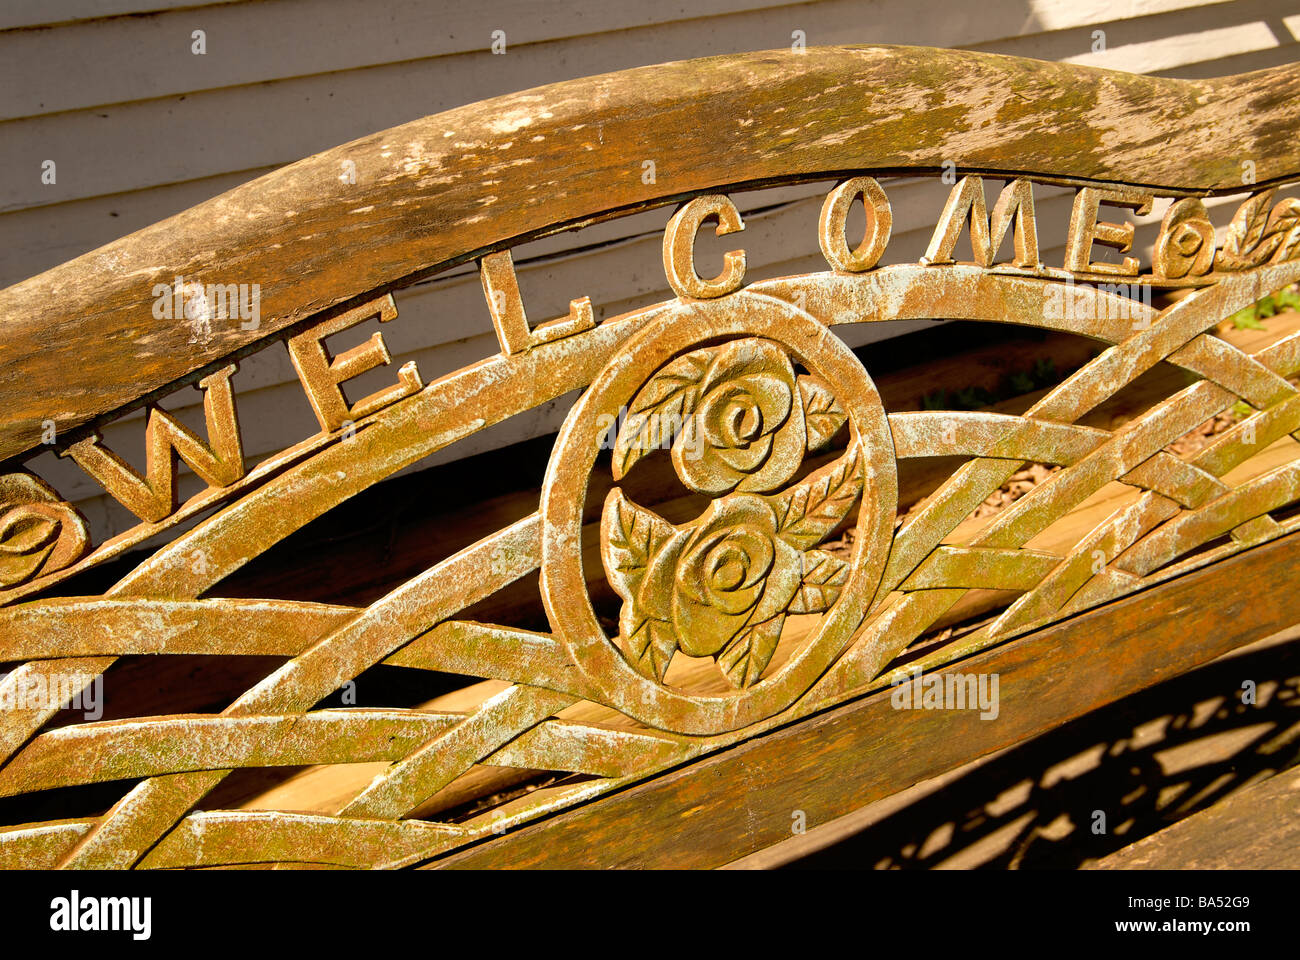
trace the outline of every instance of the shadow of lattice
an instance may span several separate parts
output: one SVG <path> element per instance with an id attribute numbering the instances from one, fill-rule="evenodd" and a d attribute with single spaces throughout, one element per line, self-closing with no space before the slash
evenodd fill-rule
<path id="1" fill-rule="evenodd" d="M 1300 762 L 1300 638 L 1286 642 L 1215 663 L 1089 715 L 1002 754 L 948 781 L 922 798 L 844 838 L 786 864 L 786 869 L 1078 868 L 1206 808 L 1231 793 Z M 1243 682 L 1256 683 L 1256 704 L 1242 703 Z"/>

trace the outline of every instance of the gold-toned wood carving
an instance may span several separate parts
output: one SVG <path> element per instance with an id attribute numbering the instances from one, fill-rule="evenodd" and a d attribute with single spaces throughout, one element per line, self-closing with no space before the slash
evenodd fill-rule
<path id="1" fill-rule="evenodd" d="M 485 256 L 480 263 L 480 275 L 490 314 L 503 352 L 509 354 L 520 352 L 538 344 L 584 331 L 595 325 L 590 299 L 584 296 L 571 302 L 569 316 L 541 324 L 534 328 L 529 327 L 511 255 L 508 250 Z"/>
<path id="2" fill-rule="evenodd" d="M 987 213 L 982 179 L 976 175 L 963 178 L 954 188 L 940 217 L 940 221 L 925 255 L 925 262 L 938 264 L 953 263 L 953 252 L 964 221 L 969 220 L 973 260 L 981 266 L 991 266 L 995 255 L 1014 219 L 1014 265 L 1021 267 L 1035 267 L 1039 264 L 1037 233 L 1031 182 L 1023 178 L 1010 182 L 1002 191 L 994 208 L 991 225 Z M 1087 268 L 1066 266 L 1071 269 L 1082 270 Z"/>
<path id="3" fill-rule="evenodd" d="M 1218 270 L 1240 270 L 1259 266 L 1265 263 L 1277 263 L 1295 259 L 1300 253 L 1300 201 L 1293 198 L 1281 201 L 1269 209 L 1277 189 L 1271 188 L 1257 193 L 1240 206 L 1229 226 L 1223 247 L 1216 256 L 1215 265 Z"/>
<path id="4" fill-rule="evenodd" d="M 69 446 L 62 454 L 71 458 L 117 500 L 143 520 L 157 522 L 166 519 L 177 507 L 174 478 L 175 460 L 178 455 L 199 476 L 214 488 L 226 487 L 244 475 L 242 449 L 230 378 L 238 369 L 232 365 L 202 380 L 199 385 L 204 394 L 204 408 L 209 438 L 207 444 L 171 415 L 157 407 L 150 409 L 146 429 L 146 476 L 141 477 L 118 455 L 100 445 L 100 436 L 94 434 Z"/>
<path id="5" fill-rule="evenodd" d="M 743 249 L 725 253 L 723 271 L 711 280 L 702 279 L 696 271 L 694 260 L 695 238 L 702 224 L 713 220 L 717 224 L 715 232 L 720 237 L 744 230 L 744 225 L 738 210 L 728 197 L 716 195 L 696 198 L 685 204 L 670 218 L 663 245 L 664 268 L 670 285 L 677 296 L 706 299 L 720 297 L 737 290 L 743 282 L 746 263 Z"/>
<path id="6" fill-rule="evenodd" d="M 378 391 L 349 405 L 343 396 L 341 384 L 374 368 L 391 363 L 391 356 L 380 333 L 376 332 L 369 340 L 334 357 L 329 356 L 323 342 L 328 337 L 376 315 L 380 322 L 390 321 L 397 315 L 396 307 L 390 296 L 339 315 L 286 340 L 289 353 L 323 431 L 332 432 L 341 429 L 346 422 L 357 420 L 419 390 L 423 384 L 413 361 L 398 370 L 398 383 Z"/>
<path id="7" fill-rule="evenodd" d="M 1198 277 L 1206 274 L 1214 263 L 1216 244 L 1215 232 L 1203 202 L 1194 198 L 1184 198 L 1171 204 L 1163 219 L 1158 241 L 1153 253 L 1153 271 L 1160 277 L 1178 279 L 1188 276 Z"/>
<path id="8" fill-rule="evenodd" d="M 1215 335 L 1223 319 L 1300 279 L 1300 207 L 1275 189 L 1300 177 L 1290 110 L 1257 117 L 1260 182 L 1218 246 L 1202 198 L 1241 187 L 1205 133 L 1260 85 L 1300 92 L 1300 71 L 1289 68 L 1204 85 L 940 51 L 870 49 L 722 59 L 760 73 L 712 105 L 681 113 L 717 63 L 662 66 L 649 93 L 630 76 L 601 80 L 644 114 L 610 119 L 629 145 L 668 129 L 682 135 L 683 180 L 655 190 L 582 156 L 572 116 L 555 119 L 557 149 L 539 132 L 529 184 L 555 184 L 555 208 L 481 213 L 487 173 L 510 177 L 525 147 L 488 126 L 513 99 L 461 116 L 500 146 L 507 168 L 447 165 L 447 219 L 392 240 L 378 232 L 409 199 L 406 180 L 392 181 L 394 207 L 355 221 L 360 253 L 303 265 L 319 296 L 298 275 L 266 278 L 265 307 L 277 318 L 256 334 L 220 325 L 128 383 L 81 391 L 59 449 L 141 521 L 99 545 L 69 503 L 22 465 L 42 451 L 30 427 L 55 406 L 42 386 L 0 432 L 0 660 L 18 665 L 0 679 L 0 797 L 122 780 L 116 803 L 91 815 L 0 825 L 0 866 L 154 868 L 287 864 L 377 867 L 435 864 L 466 846 L 557 815 L 634 783 L 802 721 L 945 664 L 1285 537 L 1300 529 L 1300 462 L 1287 438 L 1300 435 L 1300 329 L 1255 347 Z M 514 521 L 431 564 L 364 604 L 223 595 L 223 581 L 334 508 L 437 451 L 580 390 L 555 440 L 540 488 Z M 1019 411 L 898 408 L 835 327 L 951 317 L 1084 336 L 1104 346 Z M 596 322 L 590 299 L 575 296 L 568 316 L 530 327 L 509 247 L 570 226 L 681 202 L 664 220 L 663 269 L 677 298 Z M 1053 87 L 1124 98 L 1175 146 L 1108 153 L 1118 136 L 1097 114 L 1060 116 L 1058 133 L 986 140 L 958 119 L 867 116 L 891 132 L 878 142 L 862 135 L 861 86 L 892 75 L 901 103 L 930 89 L 913 62 L 924 56 L 1007 86 L 1006 96 L 1039 103 Z M 332 357 L 323 341 L 349 327 L 398 315 L 389 291 L 446 267 L 476 262 L 500 351 L 426 384 L 410 362 L 381 390 L 349 404 L 346 381 L 393 362 L 381 335 Z M 718 277 L 699 276 L 693 246 L 705 224 L 724 237 L 745 227 L 732 193 L 749 185 L 826 180 L 816 236 L 827 270 L 746 283 L 744 250 L 729 251 Z M 159 670 L 184 655 L 277 663 L 218 711 L 49 724 L 69 700 L 141 663 Z M 322 430 L 257 464 L 243 463 L 233 360 L 255 347 L 287 350 Z M 887 174 L 940 175 L 949 156 L 966 175 L 952 188 L 922 261 L 881 266 L 893 227 Z M 156 405 L 147 412 L 145 471 L 137 472 L 86 430 L 192 382 L 204 392 L 206 439 Z M 451 703 L 321 705 L 379 665 L 473 678 Z M 807 88 L 828 105 L 810 121 L 808 144 L 757 138 L 736 108 Z M 302 767 L 337 778 L 305 808 L 269 791 L 258 806 L 228 800 L 243 771 Z M 1077 187 L 1062 266 L 1042 262 L 1033 190 L 1043 182 Z M 1130 252 L 1134 229 L 1106 209 L 1145 212 L 1169 200 L 1150 265 L 1095 261 L 1095 244 Z M 1092 416 L 1146 374 L 1165 366 L 1187 377 L 1122 423 Z M 545 630 L 474 618 L 472 608 L 509 590 L 531 590 L 545 611 Z M 900 463 L 963 457 L 924 497 L 902 498 Z M 0 293 L 5 311 L 24 309 L 35 287 L 88 285 L 95 271 L 84 264 Z M 151 542 L 102 594 L 77 595 L 78 575 Z M 1051 468 L 1022 496 L 986 517 L 978 509 L 1029 463 Z M 530 771 L 556 775 L 557 782 L 482 809 L 468 805 Z M 1202 423 L 1235 409 L 1235 423 L 1189 454 L 1175 444 Z M 178 456 L 208 487 L 178 505 L 173 481 Z M 656 469 L 674 489 L 660 501 L 640 498 L 637 479 Z M 5 364 L 45 364 L 15 333 Z M 867 215 L 861 242 L 845 236 L 846 215 L 860 201 Z M 104 316 L 127 316 L 129 295 L 114 285 Z M 944 630 L 975 602 L 983 619 L 954 634 Z M 158 319 L 157 344 L 176 344 L 175 322 Z M 990 212 L 983 180 L 1006 181 Z M 82 370 L 68 370 L 64 390 L 80 391 Z M 1186 294 L 1156 305 L 1151 288 Z M 741 159 L 722 165 L 718 137 Z M 847 94 L 827 83 L 847 71 Z M 1010 231 L 1011 259 L 996 256 Z"/>
<path id="9" fill-rule="evenodd" d="M 802 461 L 804 450 L 825 438 L 808 430 L 804 398 L 824 398 L 832 425 L 844 418 L 826 387 L 808 376 L 801 391 L 785 354 L 773 341 L 744 339 L 683 355 L 654 376 L 645 389 L 661 402 L 640 401 L 614 444 L 615 480 L 627 471 L 634 449 L 661 435 L 646 426 L 664 417 L 663 406 L 673 405 L 672 461 L 682 482 L 695 491 L 717 495 L 704 515 L 677 527 L 626 499 L 616 487 L 606 499 L 602 524 L 602 557 L 608 579 L 624 601 L 620 625 L 622 642 L 630 663 L 646 676 L 662 681 L 673 653 L 679 648 L 692 657 L 714 656 L 733 686 L 750 686 L 758 680 L 774 652 L 786 614 L 824 612 L 838 596 L 847 576 L 846 564 L 814 548 L 840 524 L 856 504 L 863 484 L 862 458 L 856 446 L 837 463 L 767 499 L 746 492 L 772 490 L 789 483 Z"/>
<path id="10" fill-rule="evenodd" d="M 1119 265 L 1092 261 L 1091 252 L 1093 245 L 1100 244 L 1114 248 L 1123 253 L 1131 249 L 1134 233 L 1133 224 L 1126 222 L 1121 224 L 1099 220 L 1101 204 L 1133 209 L 1139 216 L 1150 212 L 1154 196 L 1136 190 L 1084 187 L 1078 191 L 1071 216 L 1066 247 L 1065 268 L 1073 272 L 1113 274 L 1119 276 L 1137 276 L 1141 263 L 1134 257 L 1125 257 Z"/>
<path id="11" fill-rule="evenodd" d="M 67 567 L 84 552 L 88 544 L 88 534 L 84 519 L 68 504 L 60 500 L 52 488 L 31 474 L 19 472 L 0 476 L 0 588 L 13 586 L 32 579 L 43 573 L 51 573 Z"/>
<path id="12" fill-rule="evenodd" d="M 850 272 L 862 272 L 875 267 L 887 246 L 892 230 L 892 210 L 885 192 L 873 177 L 858 177 L 844 182 L 831 191 L 824 202 L 819 222 L 819 243 L 824 257 L 834 269 Z M 867 222 L 863 241 L 855 248 L 851 250 L 845 237 L 845 222 L 851 205 L 860 197 L 862 201 Z"/>

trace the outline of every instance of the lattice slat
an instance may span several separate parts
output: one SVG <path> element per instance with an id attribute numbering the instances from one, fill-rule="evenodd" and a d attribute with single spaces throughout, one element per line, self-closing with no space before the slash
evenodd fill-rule
<path id="1" fill-rule="evenodd" d="M 645 89 L 620 76 L 551 89 L 567 125 L 539 113 L 535 150 L 547 161 L 528 177 L 563 196 L 513 215 L 479 197 L 490 175 L 523 176 L 488 159 L 450 158 L 446 183 L 393 172 L 386 211 L 354 222 L 363 251 L 351 273 L 314 242 L 267 284 L 276 317 L 256 339 L 223 329 L 214 346 L 151 360 L 134 388 L 85 384 L 59 449 L 142 521 L 94 546 L 71 505 L 21 464 L 35 455 L 29 422 L 0 425 L 8 470 L 0 480 L 0 660 L 14 666 L 0 682 L 0 798 L 123 787 L 108 810 L 0 827 L 0 866 L 155 869 L 267 865 L 391 867 L 423 863 L 786 726 L 818 712 L 1299 529 L 1300 330 L 1256 350 L 1231 342 L 1221 323 L 1265 294 L 1300 282 L 1300 201 L 1276 198 L 1275 185 L 1300 177 L 1291 110 L 1261 112 L 1258 166 L 1270 180 L 1253 189 L 1220 243 L 1198 197 L 1240 189 L 1235 166 L 1206 150 L 1207 131 L 1238 113 L 1236 90 L 1300 88 L 1295 70 L 1218 82 L 1125 79 L 1134 114 L 1165 130 L 1171 145 L 1104 162 L 1092 150 L 990 146 L 968 129 L 936 131 L 961 168 L 922 262 L 879 266 L 894 222 L 879 175 L 940 172 L 927 148 L 885 149 L 896 115 L 818 114 L 816 144 L 769 151 L 735 115 L 712 116 L 678 64 Z M 366 600 L 222 597 L 226 582 L 296 534 L 405 469 L 576 392 L 539 488 L 512 512 L 473 517 L 478 530 L 511 521 Z M 1015 411 L 894 409 L 870 367 L 835 334 L 858 324 L 952 318 L 1091 338 L 1101 349 Z M 603 319 L 581 294 L 559 319 L 529 323 L 510 248 L 548 232 L 681 202 L 664 220 L 663 269 L 676 299 Z M 391 386 L 356 401 L 342 384 L 391 360 L 380 335 L 333 358 L 323 339 L 371 320 L 401 323 L 392 290 L 476 259 L 500 352 L 426 383 L 413 363 L 392 371 Z M 743 251 L 728 253 L 718 277 L 699 276 L 693 246 L 704 225 L 742 245 L 744 220 L 731 194 L 750 186 L 832 180 L 815 236 L 826 271 L 746 283 Z M 209 712 L 71 719 L 65 708 L 133 670 L 166 672 L 189 656 L 275 667 Z M 283 339 L 322 431 L 248 468 L 241 457 L 235 357 Z M 593 85 L 624 96 L 596 106 L 695 142 L 708 129 L 752 164 L 719 164 L 712 140 L 669 188 L 563 150 L 595 117 L 577 94 Z M 811 52 L 802 63 L 735 58 L 793 89 L 850 71 L 844 86 L 812 91 L 819 102 L 862 105 L 860 83 L 890 69 L 889 50 Z M 205 435 L 153 405 L 145 415 L 150 460 L 138 474 L 90 426 L 191 382 L 204 391 Z M 1033 204 L 1036 183 L 1077 187 L 1063 267 L 1043 263 Z M 420 704 L 336 701 L 379 667 L 411 671 L 450 690 Z M 1151 263 L 1095 261 L 1094 245 L 1129 249 L 1133 231 L 1105 207 L 1143 210 L 1169 200 Z M 933 51 L 935 61 L 1042 95 L 1043 68 L 1013 60 Z M 1186 378 L 1119 424 L 1102 423 L 1097 412 L 1161 368 Z M 906 502 L 898 464 L 957 456 L 965 462 Z M 329 153 L 221 200 L 236 205 L 305 176 L 337 180 Z M 493 126 L 497 104 L 456 115 L 519 167 L 527 149 Z M 989 517 L 978 510 L 1029 463 L 1052 471 Z M 1091 94 L 1120 80 L 1084 68 L 1052 67 L 1053 81 Z M 105 324 L 135 316 L 131 290 L 115 280 L 104 293 Z M 1180 439 L 1229 410 L 1236 421 L 1191 454 L 1178 453 Z M 514 624 L 476 605 L 525 596 L 541 613 Z M 181 504 L 173 490 L 178 455 L 209 487 Z M 253 238 L 197 246 L 256 264 Z M 126 569 L 102 595 L 83 578 L 111 560 Z M 431 196 L 461 218 L 410 227 Z M 863 203 L 867 233 L 856 247 L 843 232 L 849 207 Z M 910 97 L 933 80 L 900 60 L 892 66 Z M 1076 135 L 1099 151 L 1117 137 L 1094 118 Z M 1023 169 L 988 206 L 982 177 Z M 159 236 L 146 230 L 120 252 L 125 264 Z M 28 304 L 33 281 L 0 294 L 0 304 Z M 759 103 L 729 79 L 724 100 Z M 952 262 L 967 230 L 973 262 Z M 371 207 L 330 195 L 359 216 Z"/>

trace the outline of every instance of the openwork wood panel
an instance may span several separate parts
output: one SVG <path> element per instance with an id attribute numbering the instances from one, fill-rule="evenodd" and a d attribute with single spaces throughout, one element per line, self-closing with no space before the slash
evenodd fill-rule
<path id="1" fill-rule="evenodd" d="M 120 799 L 97 817 L 11 824 L 0 829 L 0 862 L 7 866 L 149 868 L 278 864 L 390 867 L 422 863 L 887 685 L 902 671 L 932 668 L 1296 530 L 1300 464 L 1286 438 L 1300 431 L 1300 333 L 1249 353 L 1214 334 L 1225 317 L 1300 279 L 1300 201 L 1276 199 L 1276 186 L 1300 177 L 1292 110 L 1300 72 L 1290 68 L 1197 84 L 943 51 L 873 48 L 757 55 L 659 67 L 547 88 L 429 118 L 295 165 L 2 293 L 6 470 L 0 484 L 0 681 L 0 796 L 120 782 Z M 534 510 L 363 606 L 222 596 L 222 582 L 300 528 L 395 473 L 479 432 L 580 390 L 554 446 Z M 834 332 L 845 325 L 946 317 L 1064 332 L 1098 340 L 1098 354 L 1020 412 L 887 409 L 869 368 Z M 662 266 L 677 299 L 599 322 L 579 290 L 567 316 L 537 324 L 527 319 L 509 248 L 560 228 L 665 205 Z M 393 371 L 390 385 L 358 400 L 343 385 L 391 360 L 380 335 L 335 356 L 323 340 L 372 319 L 400 323 L 392 289 L 475 259 L 500 352 L 428 383 L 412 363 Z M 278 665 L 219 712 L 52 724 L 58 709 L 124 658 L 276 657 Z M 749 283 L 736 189 L 809 179 L 828 181 L 817 235 L 824 271 Z M 254 349 L 288 349 L 321 432 L 249 467 L 241 454 L 236 359 Z M 140 519 L 138 526 L 99 544 L 60 494 L 26 468 L 45 422 L 57 422 L 60 451 Z M 959 172 L 922 262 L 879 267 L 892 233 L 886 174 L 942 175 L 948 162 Z M 319 705 L 377 664 L 462 676 L 475 685 L 457 709 Z M 310 811 L 211 805 L 234 770 L 295 767 L 360 772 Z M 150 406 L 143 473 L 104 445 L 94 427 L 191 384 L 203 391 L 206 437 Z M 504 769 L 561 774 L 553 786 L 454 817 L 431 799 Z M 202 283 L 233 268 L 264 278 L 265 328 L 249 332 L 210 308 Z M 1111 429 L 1081 422 L 1160 363 L 1186 370 L 1185 386 Z M 1033 199 L 1041 182 L 1076 186 L 1064 264 L 1044 263 Z M 536 574 L 548 631 L 473 620 L 469 608 Z M 1116 209 L 1143 211 L 1170 197 L 1151 267 L 1095 259 L 1098 245 L 1129 251 L 1133 233 Z M 922 503 L 899 506 L 899 464 L 912 458 L 965 458 Z M 973 591 L 1012 591 L 993 618 L 951 637 L 932 630 Z M 1125 490 L 1110 516 L 1061 545 L 1052 527 L 1114 483 Z M 971 515 L 1028 462 L 1058 469 L 992 518 Z M 1221 244 L 1198 196 L 1242 191 L 1243 158 L 1257 176 Z M 154 281 L 193 277 L 186 320 L 152 314 Z M 717 277 L 699 275 L 696 235 L 709 228 L 735 242 Z M 53 365 L 30 332 L 52 317 L 67 324 L 76 352 Z M 131 555 L 139 561 L 100 595 L 71 595 L 88 570 Z M 1170 447 L 1207 420 L 1235 407 L 1238 421 L 1192 455 Z M 654 137 L 666 138 L 681 169 L 646 181 L 639 161 Z M 636 478 L 651 469 L 671 478 L 677 494 L 641 503 Z M 209 487 L 178 505 L 173 478 L 180 457 Z M 845 220 L 856 203 L 866 210 L 866 236 L 849 239 Z M 338 184 L 343 160 L 358 170 L 357 192 Z M 897 659 L 927 633 L 936 638 L 902 667 Z M 1000 183 L 996 204 L 986 207 L 985 179 Z M 827 549 L 847 528 L 851 551 Z M 185 341 L 197 317 L 210 336 Z M 1181 296 L 1153 307 L 1152 289 Z"/>

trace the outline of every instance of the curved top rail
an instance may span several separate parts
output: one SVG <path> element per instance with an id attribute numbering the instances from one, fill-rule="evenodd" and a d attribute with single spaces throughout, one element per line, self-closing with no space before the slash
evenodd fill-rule
<path id="1" fill-rule="evenodd" d="M 845 172 L 936 173 L 949 161 L 963 172 L 1024 175 L 1065 183 L 1125 183 L 1172 195 L 1238 192 L 1242 159 L 1253 159 L 1259 186 L 1300 176 L 1300 148 L 1294 134 L 1294 105 L 1300 98 L 1300 64 L 1215 80 L 1183 81 L 987 54 L 913 47 L 869 46 L 754 53 L 664 64 L 560 83 L 476 103 L 395 127 L 294 163 L 0 292 L 0 461 L 39 443 L 42 420 L 54 419 L 61 434 L 155 394 L 312 316 L 503 247 L 573 225 L 665 204 L 724 186 L 756 186 L 823 178 Z M 263 321 L 254 331 L 222 323 L 205 344 L 191 344 L 187 325 L 153 317 L 154 287 L 179 277 L 201 283 L 258 283 Z M 642 182 L 642 160 L 656 160 L 656 183 Z"/>

